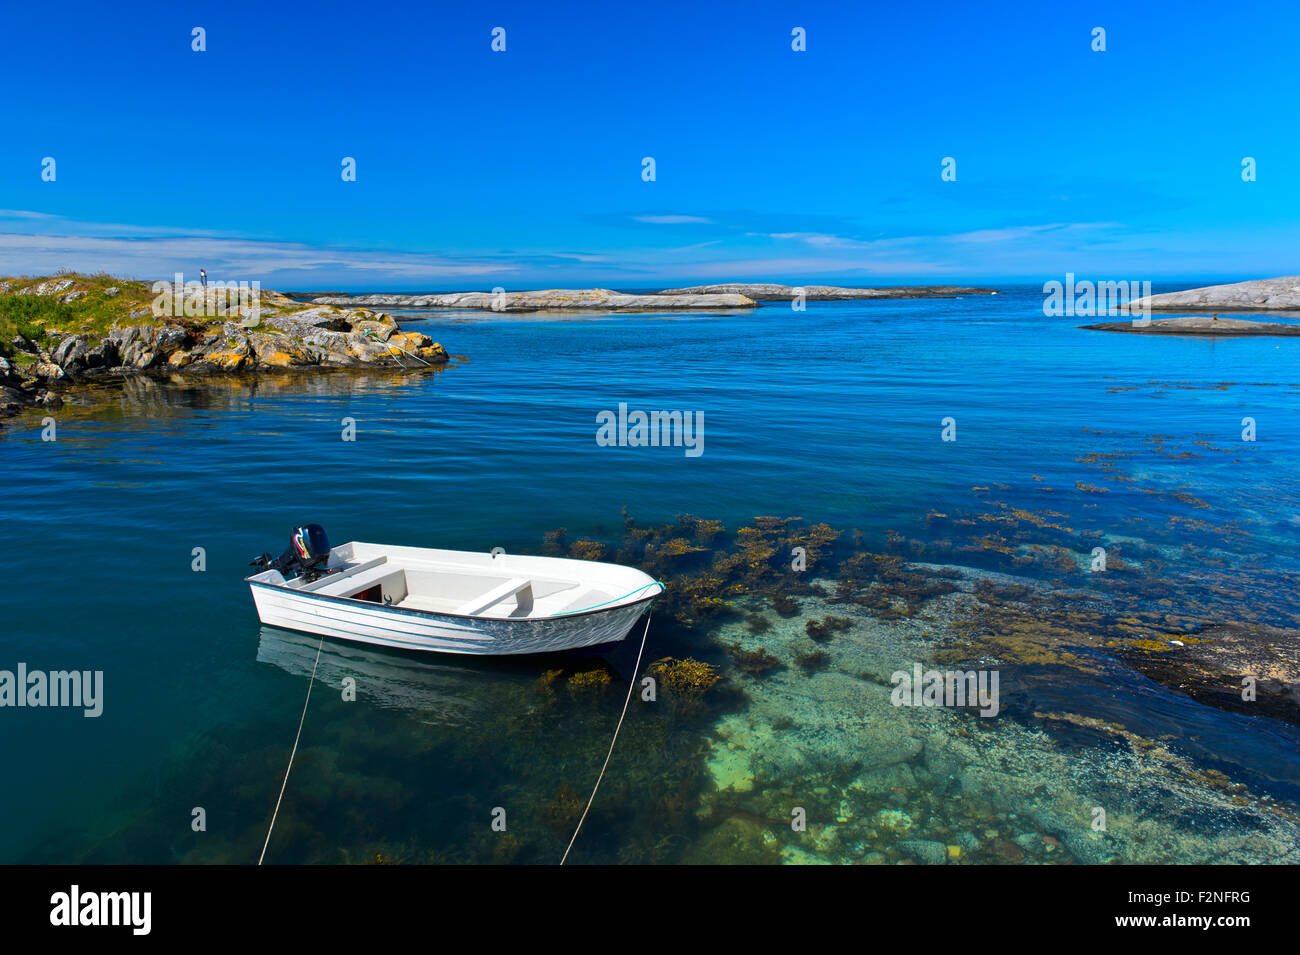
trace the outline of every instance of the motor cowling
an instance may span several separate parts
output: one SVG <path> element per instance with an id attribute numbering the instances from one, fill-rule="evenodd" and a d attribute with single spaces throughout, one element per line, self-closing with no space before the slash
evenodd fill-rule
<path id="1" fill-rule="evenodd" d="M 291 533 L 288 547 L 279 558 L 273 559 L 266 553 L 251 562 L 254 566 L 261 566 L 277 570 L 286 578 L 304 576 L 308 581 L 316 579 L 328 572 L 326 568 L 331 549 L 327 534 L 320 524 L 308 524 L 295 527 Z"/>

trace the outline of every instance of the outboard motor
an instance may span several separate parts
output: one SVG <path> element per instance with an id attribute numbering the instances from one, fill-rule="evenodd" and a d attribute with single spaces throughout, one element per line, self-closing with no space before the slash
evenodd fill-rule
<path id="1" fill-rule="evenodd" d="M 328 538 L 322 526 L 317 524 L 309 524 L 297 527 L 291 532 L 289 546 L 279 558 L 272 559 L 270 555 L 265 553 L 251 561 L 251 565 L 278 570 L 285 578 L 302 576 L 308 583 L 329 573 L 327 566 L 331 550 Z"/>

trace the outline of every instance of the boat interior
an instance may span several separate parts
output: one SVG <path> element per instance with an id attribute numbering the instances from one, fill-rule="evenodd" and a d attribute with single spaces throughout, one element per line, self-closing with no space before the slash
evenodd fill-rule
<path id="1" fill-rule="evenodd" d="M 572 560 L 378 546 L 352 542 L 331 550 L 328 575 L 309 582 L 300 577 L 286 580 L 274 569 L 250 577 L 250 581 L 272 584 L 302 593 L 345 598 L 392 607 L 471 617 L 508 618 L 537 618 L 580 612 L 627 595 L 639 585 L 652 586 L 651 579 L 638 571 L 611 565 Z M 573 576 L 563 574 L 572 568 Z"/>

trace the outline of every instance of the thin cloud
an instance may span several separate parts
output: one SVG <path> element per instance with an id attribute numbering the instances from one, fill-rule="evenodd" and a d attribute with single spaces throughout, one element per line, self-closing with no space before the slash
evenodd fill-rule
<path id="1" fill-rule="evenodd" d="M 426 254 L 314 248 L 305 244 L 205 237 L 175 237 L 128 238 L 72 235 L 40 235 L 7 232 L 0 234 L 0 260 L 6 273 L 46 274 L 65 268 L 143 278 L 155 278 L 206 267 L 210 273 L 264 278 L 287 273 L 363 272 L 384 279 L 494 275 L 516 271 L 518 262 L 470 257 L 452 257 Z"/>
<path id="2" fill-rule="evenodd" d="M 644 223 L 669 225 L 682 224 L 712 224 L 713 220 L 705 217 L 689 215 L 639 215 L 632 218 L 636 221 Z"/>
<path id="3" fill-rule="evenodd" d="M 727 230 L 727 235 L 689 244 L 640 244 L 562 249 L 499 248 L 476 252 L 407 251 L 281 241 L 255 237 L 76 221 L 37 212 L 0 209 L 0 274 L 49 274 L 64 268 L 152 280 L 205 267 L 213 277 L 260 281 L 271 288 L 421 288 L 508 285 L 624 286 L 647 285 L 662 277 L 675 286 L 692 277 L 701 281 L 760 280 L 802 284 L 835 277 L 870 284 L 897 284 L 889 279 L 905 276 L 963 277 L 1032 276 L 1068 271 L 1127 271 L 1158 266 L 1157 245 L 1133 247 L 1133 238 L 1144 238 L 1142 227 L 1113 222 L 1054 222 L 981 228 L 945 233 L 865 237 L 845 229 Z M 1223 271 L 1233 266 L 1221 249 L 1208 251 L 1187 240 L 1176 242 L 1185 270 L 1207 263 Z M 1169 253 L 1170 239 L 1158 246 Z"/>

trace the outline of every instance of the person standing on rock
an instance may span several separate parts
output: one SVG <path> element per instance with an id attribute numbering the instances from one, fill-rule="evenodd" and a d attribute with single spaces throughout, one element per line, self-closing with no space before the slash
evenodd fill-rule
<path id="1" fill-rule="evenodd" d="M 200 273 L 200 277 L 201 283 L 203 288 L 206 289 L 207 283 L 206 269 L 201 268 Z"/>

